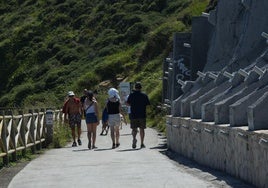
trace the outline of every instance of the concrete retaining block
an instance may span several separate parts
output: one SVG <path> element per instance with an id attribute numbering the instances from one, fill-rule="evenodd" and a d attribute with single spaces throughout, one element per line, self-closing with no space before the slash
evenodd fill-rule
<path id="1" fill-rule="evenodd" d="M 218 85 L 216 87 L 210 90 L 196 99 L 190 102 L 190 117 L 194 119 L 201 119 L 201 108 L 202 104 L 206 103 L 207 102 L 216 95 L 217 95 L 223 92 L 231 86 L 231 82 L 227 81 L 226 82 L 219 84 L 221 85 L 216 84 L 214 85 Z"/>
<path id="2" fill-rule="evenodd" d="M 249 131 L 247 126 L 237 127 L 231 127 L 227 124 L 215 125 L 214 123 L 202 122 L 199 120 L 193 120 L 189 118 L 177 117 L 170 117 L 177 120 L 172 121 L 177 124 L 176 133 L 167 137 L 168 143 L 172 143 L 176 145 L 180 142 L 179 147 L 176 147 L 169 145 L 169 148 L 173 148 L 174 151 L 194 160 L 199 163 L 215 169 L 221 170 L 252 184 L 258 187 L 268 187 L 268 182 L 267 178 L 268 172 L 268 166 L 267 162 L 268 158 L 268 130 Z M 167 134 L 170 135 L 169 131 L 173 131 L 169 127 L 171 126 L 167 124 Z"/>
<path id="3" fill-rule="evenodd" d="M 249 130 L 255 130 L 264 129 L 268 129 L 268 120 L 267 111 L 263 109 L 267 109 L 268 103 L 268 92 L 266 92 L 266 93 L 254 103 L 250 106 L 248 108 L 248 122 Z"/>
<path id="4" fill-rule="evenodd" d="M 200 89 L 186 97 L 187 98 L 182 99 L 180 105 L 181 105 L 180 110 L 181 108 L 181 114 L 179 114 L 183 117 L 190 117 L 190 102 L 195 99 L 204 94 L 208 91 L 215 87 L 215 84 L 213 79 L 209 77 L 209 75 L 207 72 L 205 76 L 202 80 L 203 85 Z"/>
<path id="5" fill-rule="evenodd" d="M 181 115 L 181 101 L 192 93 L 196 92 L 198 90 L 202 87 L 203 83 L 202 85 L 202 77 L 198 77 L 192 86 L 193 87 L 188 87 L 187 86 L 188 90 L 186 88 L 182 89 L 184 93 L 179 97 L 172 102 L 172 107 L 171 114 L 173 117 L 177 117 Z"/>
<path id="6" fill-rule="evenodd" d="M 239 74 L 237 72 L 233 74 L 235 75 L 231 75 L 230 76 L 231 82 L 231 86 L 225 91 L 215 96 L 207 102 L 201 105 L 201 113 L 202 121 L 209 122 L 215 121 L 214 120 L 214 112 L 215 108 L 214 108 L 216 103 L 221 101 L 228 97 L 232 96 L 235 92 L 236 93 L 244 88 L 245 88 L 244 77 Z M 228 76 L 227 74 L 226 76 Z M 232 76 L 232 79 L 231 77 Z"/>
<path id="7" fill-rule="evenodd" d="M 268 86 L 264 86 L 266 87 L 259 89 L 240 99 L 231 105 L 230 104 L 229 109 L 230 115 L 229 113 L 230 119 L 230 126 L 237 126 L 248 125 L 248 120 L 247 116 L 248 116 L 247 112 L 248 106 L 249 106 L 256 102 L 256 99 L 260 98 L 265 92 L 268 92 Z M 238 114 L 240 115 L 237 115 Z"/>

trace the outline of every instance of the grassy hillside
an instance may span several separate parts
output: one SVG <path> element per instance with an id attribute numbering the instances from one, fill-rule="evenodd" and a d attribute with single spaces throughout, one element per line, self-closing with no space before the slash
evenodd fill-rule
<path id="1" fill-rule="evenodd" d="M 108 86 L 116 87 L 120 81 L 141 81 L 152 102 L 153 110 L 161 101 L 161 90 L 162 64 L 163 60 L 172 50 L 173 33 L 190 31 L 191 16 L 199 15 L 205 10 L 209 0 L 124 0 L 120 1 L 114 0 L 1 0 L 0 10 L 0 107 L 57 107 L 61 106 L 67 91 L 73 90 L 80 96 L 84 88 L 95 90 L 96 88 L 100 93 L 100 99 L 104 98 Z M 151 115 L 159 113 L 158 111 L 152 110 Z M 105 82 L 106 84 L 99 84 Z"/>

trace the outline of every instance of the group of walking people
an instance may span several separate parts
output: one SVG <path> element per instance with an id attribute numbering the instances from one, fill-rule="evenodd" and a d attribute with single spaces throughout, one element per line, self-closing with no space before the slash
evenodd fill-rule
<path id="1" fill-rule="evenodd" d="M 72 147 L 83 144 L 82 143 L 80 138 L 81 134 L 81 122 L 83 115 L 87 124 L 88 147 L 90 149 L 96 149 L 96 143 L 97 127 L 100 123 L 100 116 L 98 103 L 92 91 L 85 89 L 84 91 L 84 95 L 80 98 L 75 97 L 74 91 L 68 91 L 68 99 L 64 103 L 62 110 L 64 114 L 64 122 L 69 123 L 70 129 L 71 127 L 73 142 Z M 141 92 L 142 87 L 139 82 L 135 84 L 133 92 L 129 94 L 127 98 L 126 103 L 129 107 L 129 112 L 130 126 L 132 130 L 132 134 L 133 138 L 132 143 L 132 148 L 135 149 L 137 142 L 136 136 L 139 128 L 141 143 L 140 147 L 143 148 L 145 147 L 144 141 L 146 124 L 146 106 L 150 104 L 148 96 L 145 93 Z M 101 136 L 107 127 L 111 128 L 110 129 L 110 134 L 112 142 L 112 149 L 116 148 L 120 146 L 120 127 L 122 119 L 126 123 L 127 121 L 125 116 L 125 112 L 123 111 L 118 90 L 114 88 L 110 88 L 108 91 L 108 97 L 105 103 L 104 110 L 102 114 L 102 121 L 103 127 Z M 76 138 L 76 133 L 75 129 L 77 126 L 77 141 Z"/>

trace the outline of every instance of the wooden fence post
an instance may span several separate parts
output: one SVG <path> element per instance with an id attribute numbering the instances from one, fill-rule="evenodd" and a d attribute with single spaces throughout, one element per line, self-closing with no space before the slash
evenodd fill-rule
<path id="1" fill-rule="evenodd" d="M 11 157 L 11 158 L 13 162 L 17 160 L 17 152 L 15 142 L 16 142 L 15 138 L 16 134 L 17 125 L 14 124 L 14 120 L 13 115 L 14 117 L 14 112 L 11 110 L 10 110 L 6 112 L 6 115 L 10 115 L 11 117 L 11 119 L 9 120 L 11 123 L 10 136 L 11 144 L 9 147 L 14 147 L 9 149 L 13 149 L 16 151 L 12 152 Z M 9 144 L 10 144 L 10 143 L 6 143 Z"/>
<path id="2" fill-rule="evenodd" d="M 26 155 L 26 147 L 27 149 L 26 144 L 26 133 L 25 129 L 26 129 L 25 121 L 24 112 L 23 110 L 19 110 L 18 114 L 22 116 L 21 119 L 22 117 L 22 126 L 20 130 L 21 140 L 22 138 L 22 143 L 24 147 L 21 152 L 23 157 L 27 156 Z"/>
<path id="3" fill-rule="evenodd" d="M 34 155 L 36 153 L 35 138 L 35 127 L 34 122 L 35 118 L 34 115 L 34 111 L 30 109 L 29 112 L 32 116 L 31 120 L 30 133 L 31 136 L 33 140 L 32 139 L 33 145 L 32 147 L 31 145 L 31 150 Z"/>
<path id="4" fill-rule="evenodd" d="M 7 146 L 7 140 L 6 142 L 7 134 L 7 129 L 5 117 L 5 111 L 3 110 L 2 109 L 1 114 L 3 117 L 3 122 L 2 133 L 1 137 L 3 145 L 3 149 L 6 154 L 7 155 L 3 156 L 3 161 L 4 165 L 8 165 L 9 161 L 8 151 Z"/>

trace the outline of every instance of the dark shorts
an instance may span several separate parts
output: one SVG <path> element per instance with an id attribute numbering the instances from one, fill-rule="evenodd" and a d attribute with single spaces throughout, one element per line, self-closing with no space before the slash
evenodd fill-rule
<path id="1" fill-rule="evenodd" d="M 73 114 L 75 115 L 70 115 L 69 118 L 69 124 L 71 128 L 74 128 L 76 124 L 78 126 L 76 127 L 81 127 L 81 114 Z"/>
<path id="2" fill-rule="evenodd" d="M 98 122 L 97 117 L 95 114 L 96 113 L 87 113 L 86 116 L 86 122 L 87 124 L 92 123 L 97 123 Z"/>
<path id="3" fill-rule="evenodd" d="M 146 119 L 144 118 L 140 119 L 132 119 L 130 120 L 131 128 L 132 129 L 140 128 L 145 129 L 146 127 Z"/>

